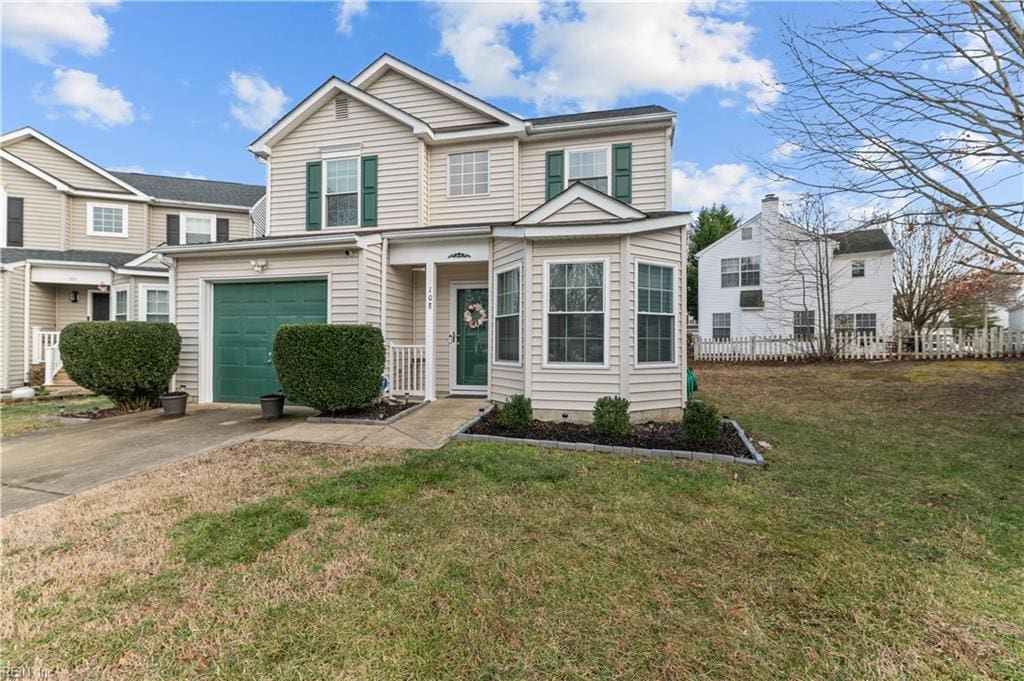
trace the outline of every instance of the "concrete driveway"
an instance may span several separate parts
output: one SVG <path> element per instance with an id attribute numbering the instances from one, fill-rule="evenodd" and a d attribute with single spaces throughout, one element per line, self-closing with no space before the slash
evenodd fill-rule
<path id="1" fill-rule="evenodd" d="M 160 409 L 15 437 L 3 441 L 0 465 L 0 515 L 7 515 L 46 503 L 157 467 L 255 437 L 273 430 L 294 424 L 312 412 L 304 409 L 286 408 L 286 418 L 271 423 L 260 418 L 258 405 L 189 405 L 187 417 L 165 420 Z"/>

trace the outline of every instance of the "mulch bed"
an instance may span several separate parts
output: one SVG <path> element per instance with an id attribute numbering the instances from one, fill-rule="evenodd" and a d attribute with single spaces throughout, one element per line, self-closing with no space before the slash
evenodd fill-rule
<path id="1" fill-rule="evenodd" d="M 102 409 L 96 409 L 71 413 L 63 413 L 62 416 L 66 418 L 70 418 L 96 420 L 121 415 L 127 413 L 122 411 L 115 407 L 110 407 Z"/>
<path id="2" fill-rule="evenodd" d="M 317 417 L 329 418 L 352 419 L 385 420 L 417 405 L 417 402 L 400 403 L 383 401 L 369 407 L 358 409 L 341 410 L 329 412 L 320 412 Z"/>
<path id="3" fill-rule="evenodd" d="M 598 444 L 602 445 L 702 452 L 724 454 L 742 458 L 752 458 L 732 423 L 722 423 L 722 439 L 716 444 L 697 443 L 686 439 L 679 423 L 667 422 L 650 422 L 633 425 L 631 434 L 626 437 L 614 437 L 597 433 L 591 424 L 581 423 L 564 423 L 533 420 L 525 428 L 514 430 L 503 428 L 497 419 L 497 410 L 492 410 L 465 432 L 472 434 L 487 435 L 535 440 Z"/>

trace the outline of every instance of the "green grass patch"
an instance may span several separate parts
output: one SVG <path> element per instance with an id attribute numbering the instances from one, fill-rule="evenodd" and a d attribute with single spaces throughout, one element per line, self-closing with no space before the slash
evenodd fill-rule
<path id="1" fill-rule="evenodd" d="M 64 427 L 59 422 L 49 421 L 45 417 L 58 415 L 62 403 L 65 407 L 65 413 L 69 414 L 98 408 L 103 409 L 112 407 L 113 403 L 105 397 L 70 398 L 65 400 L 45 400 L 29 402 L 0 403 L 0 434 L 4 438 L 40 430 Z"/>
<path id="2" fill-rule="evenodd" d="M 283 499 L 275 498 L 242 506 L 224 513 L 201 513 L 193 515 L 180 522 L 172 532 L 176 553 L 184 560 L 213 566 L 252 561 L 261 553 L 276 546 L 293 532 L 308 525 L 309 517 L 305 511 L 287 506 Z"/>

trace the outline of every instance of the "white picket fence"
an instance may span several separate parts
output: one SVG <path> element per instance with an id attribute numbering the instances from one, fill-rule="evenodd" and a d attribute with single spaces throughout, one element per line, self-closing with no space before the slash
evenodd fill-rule
<path id="1" fill-rule="evenodd" d="M 986 358 L 1024 357 L 1024 332 L 1001 329 L 943 332 L 883 337 L 848 333 L 835 333 L 832 345 L 834 358 L 840 360 L 929 359 Z M 817 357 L 823 344 L 820 339 L 810 339 L 791 336 L 767 336 L 725 339 L 712 339 L 693 336 L 693 359 L 714 362 L 781 361 L 805 359 Z"/>

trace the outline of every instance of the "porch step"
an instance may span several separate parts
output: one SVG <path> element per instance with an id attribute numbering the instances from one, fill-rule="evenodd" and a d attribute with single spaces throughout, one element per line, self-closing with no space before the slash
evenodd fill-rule
<path id="1" fill-rule="evenodd" d="M 53 385 L 54 387 L 65 388 L 80 387 L 67 375 L 66 370 L 62 369 L 54 376 Z"/>

